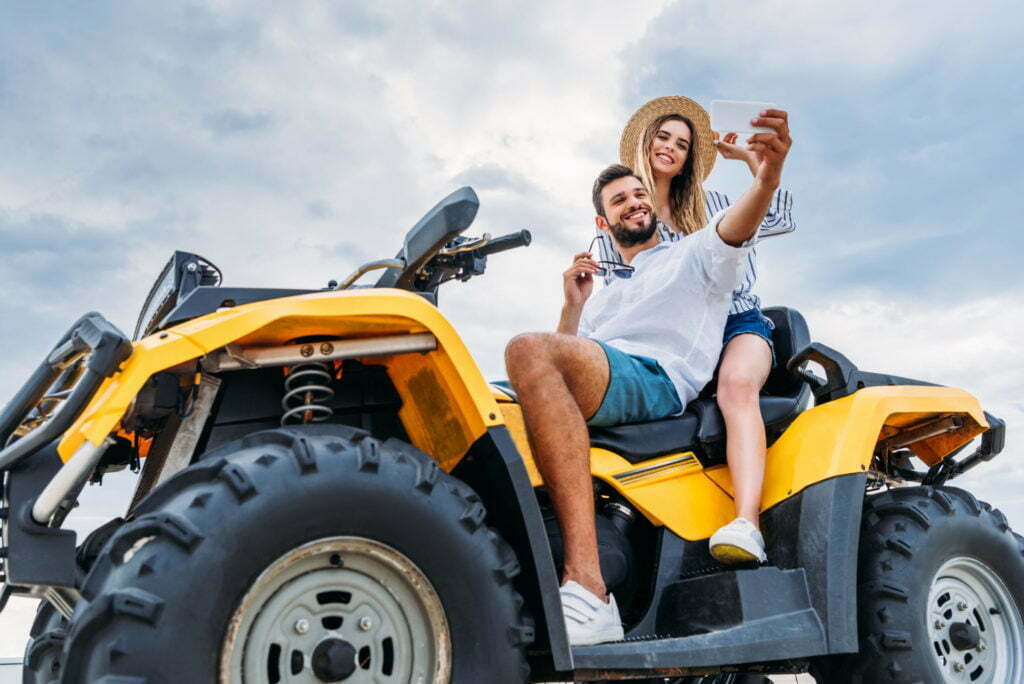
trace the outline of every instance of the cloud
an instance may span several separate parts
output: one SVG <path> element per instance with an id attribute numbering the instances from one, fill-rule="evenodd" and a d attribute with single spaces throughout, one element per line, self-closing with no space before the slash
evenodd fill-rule
<path id="1" fill-rule="evenodd" d="M 232 109 L 227 109 L 208 115 L 205 119 L 205 126 L 217 136 L 221 137 L 233 135 L 246 134 L 257 132 L 270 126 L 272 122 L 272 116 L 266 112 L 247 113 Z"/>
<path id="2" fill-rule="evenodd" d="M 1009 438 L 1005 451 L 991 462 L 982 464 L 951 484 L 966 487 L 977 496 L 1002 509 L 1017 530 L 1024 529 L 1024 498 L 1021 493 L 1024 482 L 1024 462 L 1018 460 L 1015 436 L 1024 424 L 1024 405 L 1018 400 L 1019 388 L 1024 386 L 1024 367 L 1020 363 L 1020 340 L 1024 334 L 1024 311 L 1016 304 L 1024 295 L 1023 288 L 986 299 L 953 306 L 942 305 L 923 306 L 918 302 L 894 301 L 879 292 L 866 292 L 854 301 L 826 305 L 807 296 L 801 303 L 813 339 L 834 347 L 863 369 L 919 379 L 964 389 L 978 398 L 982 408 L 1005 421 Z"/>
<path id="3" fill-rule="evenodd" d="M 1004 206 L 1024 181 L 1017 155 L 1022 98 L 1014 76 L 1024 64 L 1010 17 L 1020 18 L 1021 9 L 1000 2 L 1001 10 L 978 12 L 976 5 L 955 2 L 940 14 L 921 3 L 833 6 L 807 2 L 756 2 L 729 6 L 706 2 L 671 3 L 649 26 L 642 39 L 625 50 L 626 71 L 635 75 L 621 90 L 630 107 L 665 93 L 684 93 L 706 103 L 712 99 L 759 99 L 782 103 L 791 113 L 794 145 L 782 182 L 794 192 L 800 232 L 787 241 L 782 268 L 807 274 L 798 284 L 834 298 L 865 282 L 898 284 L 901 295 L 930 300 L 939 292 L 958 303 L 1017 285 L 1016 255 L 1024 246 L 1024 239 Z M 746 185 L 743 173 L 728 172 L 729 161 L 718 163 L 710 186 L 739 193 Z M 715 185 L 728 177 L 728 188 Z M 958 282 L 953 292 L 945 284 Z"/>

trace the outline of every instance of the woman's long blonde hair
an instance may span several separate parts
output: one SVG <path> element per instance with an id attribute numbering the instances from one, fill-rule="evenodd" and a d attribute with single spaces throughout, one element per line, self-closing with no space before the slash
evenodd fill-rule
<path id="1" fill-rule="evenodd" d="M 680 173 L 671 179 L 669 191 L 669 207 L 673 225 L 668 228 L 690 234 L 704 227 L 706 220 L 705 200 L 701 182 L 703 175 L 698 137 L 695 125 L 687 118 L 677 114 L 670 114 L 659 117 L 652 122 L 638 139 L 635 171 L 647 189 L 656 208 L 659 201 L 655 192 L 656 186 L 650 160 L 650 151 L 657 133 L 665 122 L 675 120 L 685 123 L 689 127 L 691 138 L 687 158 Z"/>

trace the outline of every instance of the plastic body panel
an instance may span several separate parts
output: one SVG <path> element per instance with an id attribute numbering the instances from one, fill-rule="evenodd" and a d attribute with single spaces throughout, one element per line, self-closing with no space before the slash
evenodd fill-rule
<path id="1" fill-rule="evenodd" d="M 404 402 L 400 416 L 413 444 L 432 454 L 445 470 L 450 470 L 488 427 L 501 423 L 497 406 L 479 370 L 456 331 L 436 308 L 416 294 L 398 290 L 371 289 L 325 292 L 258 302 L 210 314 L 137 341 L 121 372 L 104 382 L 84 411 L 65 434 L 58 449 L 65 461 L 85 439 L 97 445 L 116 427 L 145 381 L 153 374 L 200 357 L 233 342 L 243 346 L 276 346 L 297 338 L 320 335 L 343 338 L 355 338 L 394 334 L 431 332 L 437 339 L 437 350 L 428 353 L 376 358 L 373 363 L 387 366 Z"/>
<path id="2" fill-rule="evenodd" d="M 858 473 L 819 482 L 762 514 L 771 567 L 733 570 L 722 567 L 710 559 L 706 542 L 688 542 L 662 529 L 654 577 L 654 591 L 648 610 L 627 633 L 628 641 L 572 649 L 577 678 L 603 679 L 604 675 L 673 676 L 699 673 L 700 669 L 807 658 L 826 654 L 851 652 L 857 650 L 856 593 L 857 550 L 866 474 Z"/>
<path id="3" fill-rule="evenodd" d="M 816 483 L 838 476 L 865 472 L 870 466 L 879 437 L 919 421 L 954 414 L 964 417 L 963 429 L 933 439 L 942 441 L 942 452 L 951 451 L 982 433 L 989 426 L 976 398 L 961 389 L 936 386 L 867 387 L 851 395 L 802 412 L 768 450 L 761 510 L 766 510 Z M 727 466 L 703 467 L 696 453 L 688 451 L 671 454 L 635 464 L 606 449 L 591 448 L 591 471 L 594 478 L 604 481 L 630 501 L 654 525 L 665 525 L 675 534 L 687 540 L 706 539 L 735 516 L 732 498 L 732 485 Z M 521 453 L 534 487 L 544 483 L 532 458 L 518 405 L 507 402 L 499 404 Z M 694 505 L 680 505 L 680 502 L 700 502 Z"/>

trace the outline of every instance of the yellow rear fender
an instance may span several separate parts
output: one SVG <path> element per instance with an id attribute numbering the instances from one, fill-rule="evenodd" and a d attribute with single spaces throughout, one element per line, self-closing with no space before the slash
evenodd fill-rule
<path id="1" fill-rule="evenodd" d="M 768 451 L 761 509 L 765 510 L 825 479 L 869 470 L 878 442 L 902 434 L 929 434 L 919 428 L 954 418 L 959 427 L 917 441 L 908 446 L 929 466 L 989 428 L 978 401 L 968 393 L 955 388 L 924 386 L 867 387 L 849 396 L 803 411 Z M 632 464 L 618 454 L 594 447 L 591 451 L 591 471 L 594 478 L 603 481 L 628 500 L 654 525 L 665 526 L 683 539 L 703 540 L 734 518 L 733 487 L 727 465 L 704 467 L 693 452 L 682 452 Z M 507 400 L 498 401 L 508 429 L 521 454 L 533 487 L 544 482 L 533 460 L 519 406 Z"/>
<path id="2" fill-rule="evenodd" d="M 315 293 L 253 303 L 212 313 L 134 342 L 132 353 L 116 375 L 106 380 L 62 439 L 57 450 L 66 462 L 86 440 L 97 446 L 116 428 L 147 379 L 154 374 L 195 360 L 232 345 L 232 354 L 255 352 L 288 344 L 296 339 L 314 336 L 345 340 L 367 340 L 372 338 L 432 335 L 437 342 L 432 351 L 375 356 L 368 352 L 366 362 L 385 365 L 403 403 L 399 416 L 413 444 L 432 455 L 445 470 L 451 470 L 488 427 L 503 423 L 494 398 L 461 338 L 437 308 L 418 295 L 395 289 L 363 289 Z"/>
<path id="3" fill-rule="evenodd" d="M 921 440 L 909 446 L 926 464 L 931 465 L 985 431 L 989 426 L 977 399 L 961 389 L 935 386 L 881 386 L 864 388 L 846 397 L 804 411 L 768 450 L 762 508 L 767 508 L 817 482 L 831 477 L 868 470 L 879 441 L 949 417 L 956 418 L 960 427 Z M 732 486 L 723 484 L 730 492 Z"/>

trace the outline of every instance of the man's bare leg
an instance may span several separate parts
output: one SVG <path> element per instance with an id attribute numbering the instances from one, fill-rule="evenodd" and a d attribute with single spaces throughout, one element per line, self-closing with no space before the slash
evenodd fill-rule
<path id="1" fill-rule="evenodd" d="M 589 438 L 585 420 L 598 411 L 609 381 L 609 370 L 606 356 L 600 345 L 589 339 L 557 333 L 532 333 L 515 337 L 506 348 L 506 362 L 509 379 L 519 398 L 535 461 L 542 475 L 562 530 L 565 552 L 564 582 L 575 581 L 598 597 L 607 599 L 607 591 L 601 574 L 597 547 L 594 500 L 589 460 Z"/>

